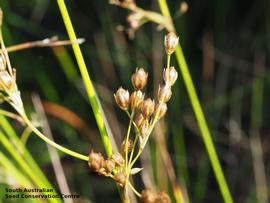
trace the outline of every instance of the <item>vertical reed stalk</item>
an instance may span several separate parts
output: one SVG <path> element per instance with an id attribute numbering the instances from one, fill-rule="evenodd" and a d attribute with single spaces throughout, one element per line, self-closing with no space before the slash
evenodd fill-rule
<path id="1" fill-rule="evenodd" d="M 105 149 L 106 152 L 109 157 L 112 155 L 112 148 L 108 135 L 102 113 L 101 108 L 99 105 L 97 97 L 95 93 L 94 88 L 92 83 L 85 63 L 83 57 L 81 50 L 78 44 L 72 44 L 72 46 L 82 77 L 86 90 L 90 103 L 92 107 L 97 124 L 98 127 L 101 134 L 102 139 Z M 75 41 L 77 38 L 68 12 L 65 4 L 64 0 L 57 0 L 58 6 L 60 10 L 64 23 L 70 39 L 70 41 Z"/>
<path id="2" fill-rule="evenodd" d="M 192 105 L 193 110 L 199 126 L 202 136 L 212 167 L 220 189 L 225 203 L 232 203 L 233 201 L 231 194 L 224 175 L 222 169 L 212 138 L 211 134 L 208 127 L 203 111 L 193 83 L 187 64 L 180 44 L 176 47 L 176 56 L 183 79 Z M 171 15 L 166 0 L 158 0 L 159 6 L 163 15 L 167 17 L 171 20 Z M 175 32 L 175 27 L 174 30 L 170 30 Z"/>

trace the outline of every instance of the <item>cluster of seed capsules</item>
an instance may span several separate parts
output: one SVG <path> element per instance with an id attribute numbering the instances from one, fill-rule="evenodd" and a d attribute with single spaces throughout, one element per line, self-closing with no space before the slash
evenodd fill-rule
<path id="1" fill-rule="evenodd" d="M 121 87 L 118 89 L 114 95 L 116 103 L 119 107 L 130 115 L 130 111 L 131 113 L 132 120 L 135 115 L 134 121 L 137 135 L 139 136 L 139 150 L 142 151 L 157 121 L 165 115 L 167 111 L 167 103 L 170 99 L 172 95 L 171 87 L 174 85 L 178 77 L 178 74 L 174 67 L 167 65 L 163 72 L 163 77 L 164 83 L 159 86 L 157 99 L 156 100 L 149 98 L 145 99 L 145 95 L 142 91 L 147 84 L 148 74 L 143 68 L 137 68 L 134 74 L 132 75 L 131 80 L 134 90 L 131 94 L 126 90 Z M 126 181 L 128 174 L 125 173 L 125 155 L 135 148 L 133 140 L 128 140 L 128 143 L 123 142 L 121 148 L 121 154 L 118 153 L 114 154 L 109 158 L 105 160 L 101 154 L 93 151 L 89 155 L 89 167 L 100 175 L 113 178 L 120 187 L 125 187 Z M 144 203 L 171 203 L 169 196 L 165 192 L 155 193 L 149 190 L 144 190 L 141 196 Z M 178 38 L 174 33 L 170 33 L 165 36 L 164 44 L 168 59 L 175 50 L 178 43 Z"/>
<path id="2" fill-rule="evenodd" d="M 124 160 L 121 154 L 117 153 L 113 154 L 110 158 L 106 159 L 103 157 L 101 153 L 97 153 L 93 151 L 89 154 L 89 159 L 88 163 L 91 170 L 97 173 L 102 176 L 109 177 L 113 178 L 120 187 L 123 187 L 125 183 L 126 177 L 126 176 L 123 170 L 124 168 Z"/>
<path id="3" fill-rule="evenodd" d="M 131 109 L 131 111 L 136 113 L 135 119 L 134 119 L 136 126 L 137 133 L 139 134 L 141 143 L 144 143 L 144 139 L 148 136 L 150 132 L 151 126 L 155 124 L 155 122 L 161 118 L 166 114 L 167 110 L 167 103 L 170 99 L 172 94 L 171 87 L 175 82 L 177 78 L 178 74 L 174 67 L 169 67 L 164 69 L 163 78 L 165 83 L 159 87 L 157 100 L 149 98 L 145 99 L 145 95 L 141 90 L 146 86 L 147 82 L 148 75 L 143 68 L 138 68 L 134 74 L 133 74 L 131 79 L 133 86 L 135 90 L 130 95 L 129 91 L 124 89 L 120 87 L 115 94 L 115 98 L 116 102 L 121 109 L 126 110 Z"/>
<path id="4" fill-rule="evenodd" d="M 121 87 L 117 90 L 114 96 L 117 104 L 120 108 L 126 111 L 131 110 L 131 112 L 136 113 L 134 121 L 135 121 L 137 132 L 139 135 L 141 146 L 139 147 L 144 148 L 146 142 L 156 122 L 166 114 L 167 110 L 167 103 L 170 99 L 172 95 L 171 88 L 177 80 L 178 74 L 174 67 L 172 66 L 164 69 L 163 76 L 164 84 L 160 85 L 158 92 L 158 95 L 156 100 L 149 98 L 145 99 L 145 95 L 141 90 L 147 85 L 148 73 L 142 68 L 137 68 L 135 73 L 132 75 L 131 80 L 134 90 L 131 94 L 126 90 Z M 164 43 L 167 54 L 170 55 L 173 53 L 178 43 L 178 37 L 173 33 L 169 33 L 165 38 Z"/>

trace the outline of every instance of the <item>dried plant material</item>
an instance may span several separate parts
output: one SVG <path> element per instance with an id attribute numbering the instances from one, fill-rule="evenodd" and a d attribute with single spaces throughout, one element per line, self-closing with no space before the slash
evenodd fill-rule
<path id="1" fill-rule="evenodd" d="M 129 94 L 128 90 L 124 90 L 121 86 L 117 91 L 114 96 L 115 98 L 115 100 L 118 105 L 121 109 L 126 110 L 129 108 Z"/>
<path id="2" fill-rule="evenodd" d="M 140 69 L 136 69 L 136 71 L 132 76 L 131 80 L 134 88 L 137 90 L 142 90 L 144 88 L 147 83 L 148 75 L 143 68 L 138 68 Z"/>
<path id="3" fill-rule="evenodd" d="M 171 32 L 167 34 L 164 38 L 164 46 L 166 51 L 168 55 L 171 55 L 175 50 L 177 46 L 179 41 L 179 36 L 178 38 L 174 32 Z"/>

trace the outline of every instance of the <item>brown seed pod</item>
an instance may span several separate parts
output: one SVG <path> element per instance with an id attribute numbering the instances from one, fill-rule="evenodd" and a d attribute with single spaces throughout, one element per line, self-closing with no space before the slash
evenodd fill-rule
<path id="1" fill-rule="evenodd" d="M 144 99 L 144 94 L 139 90 L 137 91 L 135 91 L 131 94 L 130 99 L 130 105 L 131 109 L 135 110 L 136 109 L 138 108 L 143 101 Z"/>
<path id="2" fill-rule="evenodd" d="M 171 86 L 176 82 L 178 75 L 178 74 L 174 67 L 173 66 L 165 69 L 164 68 L 163 74 L 163 78 L 166 84 L 169 84 L 167 85 Z"/>
<path id="3" fill-rule="evenodd" d="M 165 192 L 161 192 L 157 194 L 157 197 L 154 203 L 171 203 L 171 200 L 169 196 Z"/>
<path id="4" fill-rule="evenodd" d="M 98 172 L 103 166 L 103 163 L 104 159 L 102 155 L 100 154 L 102 153 L 96 153 L 92 150 L 90 154 L 89 153 L 89 158 L 88 163 L 89 167 L 94 171 Z"/>
<path id="5" fill-rule="evenodd" d="M 133 141 L 132 140 L 128 140 L 127 147 L 127 151 L 128 153 L 131 152 L 131 151 L 133 147 Z M 124 140 L 121 145 L 121 152 L 122 154 L 126 154 L 126 140 Z"/>
<path id="6" fill-rule="evenodd" d="M 147 135 L 149 131 L 149 123 L 148 119 L 144 121 L 143 122 L 140 129 L 140 134 L 139 134 L 141 138 L 145 138 Z"/>
<path id="7" fill-rule="evenodd" d="M 13 84 L 13 80 L 9 73 L 6 71 L 1 71 L 0 74 L 0 80 L 2 84 L 3 84 L 5 88 L 9 89 L 11 88 Z"/>
<path id="8" fill-rule="evenodd" d="M 132 75 L 131 80 L 133 85 L 136 90 L 140 90 L 144 88 L 147 83 L 148 73 L 145 72 L 143 68 L 139 68 L 139 69 L 137 68 L 135 73 Z"/>
<path id="9" fill-rule="evenodd" d="M 158 100 L 160 103 L 167 102 L 168 102 L 171 97 L 172 93 L 171 88 L 169 85 L 164 85 L 161 87 L 159 87 L 158 94 Z"/>
<path id="10" fill-rule="evenodd" d="M 122 172 L 118 172 L 114 177 L 114 179 L 118 184 L 121 188 L 122 187 L 125 185 L 126 177 L 124 173 Z"/>
<path id="11" fill-rule="evenodd" d="M 137 114 L 134 121 L 138 129 L 142 128 L 141 127 L 141 123 L 142 124 L 145 118 L 144 117 L 141 113 L 139 114 Z"/>
<path id="12" fill-rule="evenodd" d="M 115 162 L 113 160 L 109 159 L 105 161 L 104 166 L 105 169 L 108 174 L 110 174 L 113 170 L 115 167 Z"/>
<path id="13" fill-rule="evenodd" d="M 154 192 L 148 189 L 144 190 L 141 192 L 141 198 L 143 203 L 155 203 L 156 197 L 157 199 L 157 194 Z"/>
<path id="14" fill-rule="evenodd" d="M 114 163 L 118 166 L 123 166 L 124 164 L 124 160 L 121 154 L 117 153 L 116 153 L 112 155 L 111 160 L 115 162 Z"/>
<path id="15" fill-rule="evenodd" d="M 141 112 L 145 119 L 146 118 L 147 118 L 153 114 L 155 107 L 155 103 L 153 99 L 152 101 L 149 97 L 147 100 L 143 101 L 143 103 L 141 105 Z"/>
<path id="16" fill-rule="evenodd" d="M 167 104 L 165 103 L 159 103 L 156 107 L 155 113 L 158 113 L 157 118 L 160 119 L 161 118 L 166 114 L 167 110 Z M 160 108 L 159 112 L 157 112 L 159 108 Z"/>
<path id="17" fill-rule="evenodd" d="M 167 54 L 170 55 L 174 52 L 177 46 L 179 41 L 179 36 L 178 38 L 174 32 L 171 32 L 167 34 L 164 39 L 164 46 Z"/>
<path id="18" fill-rule="evenodd" d="M 128 109 L 129 105 L 129 94 L 128 90 L 124 90 L 121 86 L 114 95 L 115 99 L 116 102 L 121 109 L 126 110 Z"/>

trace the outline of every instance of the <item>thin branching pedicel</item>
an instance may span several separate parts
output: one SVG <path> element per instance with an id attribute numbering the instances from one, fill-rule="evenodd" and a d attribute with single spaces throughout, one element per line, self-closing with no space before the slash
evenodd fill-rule
<path id="1" fill-rule="evenodd" d="M 130 94 L 128 90 L 126 90 L 121 87 L 114 93 L 115 100 L 120 109 L 124 110 L 130 119 L 125 138 L 121 146 L 121 154 L 114 154 L 110 159 L 105 160 L 100 153 L 91 152 L 89 156 L 89 165 L 91 169 L 101 175 L 113 178 L 119 186 L 123 189 L 125 202 L 129 202 L 128 197 L 128 190 L 130 189 L 146 203 L 167 203 L 172 202 L 166 193 L 162 192 L 157 193 L 150 190 L 145 190 L 140 194 L 134 187 L 129 180 L 130 176 L 139 173 L 143 168 L 134 168 L 134 165 L 144 149 L 146 144 L 155 125 L 166 113 L 168 108 L 166 103 L 169 101 L 172 96 L 172 92 L 171 88 L 176 82 L 178 75 L 174 67 L 170 67 L 170 55 L 174 52 L 178 42 L 178 38 L 174 33 L 170 33 L 165 36 L 164 44 L 167 55 L 167 65 L 163 72 L 163 76 L 164 84 L 160 84 L 160 87 L 158 91 L 157 99 L 145 98 L 145 93 L 143 93 L 143 88 L 147 85 L 148 73 L 142 68 L 137 68 L 135 73 L 131 76 L 131 81 L 134 88 L 133 92 Z M 132 135 L 132 126 L 134 129 L 134 135 Z"/>

